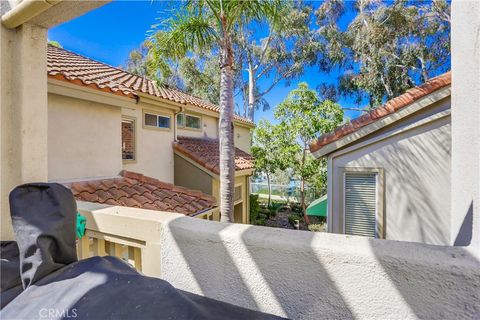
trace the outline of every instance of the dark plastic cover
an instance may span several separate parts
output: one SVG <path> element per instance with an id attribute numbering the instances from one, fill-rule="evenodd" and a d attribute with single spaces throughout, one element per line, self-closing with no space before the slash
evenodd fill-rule
<path id="1" fill-rule="evenodd" d="M 11 213 L 19 250 L 19 273 L 25 289 L 3 308 L 0 315 L 2 319 L 65 319 L 69 318 L 84 319 L 277 319 L 278 317 L 236 306 L 176 289 L 165 280 L 143 276 L 123 261 L 114 257 L 95 257 L 79 261 L 76 260 L 75 229 L 76 205 L 72 194 L 68 189 L 58 184 L 35 183 L 17 187 L 10 195 Z M 1 298 L 12 299 L 12 290 L 21 290 L 18 279 L 18 274 L 11 272 L 12 279 L 2 279 L 2 289 Z M 11 288 L 3 292 L 4 282 Z M 16 259 L 10 259 L 11 264 Z M 8 296 L 4 292 L 10 292 Z"/>

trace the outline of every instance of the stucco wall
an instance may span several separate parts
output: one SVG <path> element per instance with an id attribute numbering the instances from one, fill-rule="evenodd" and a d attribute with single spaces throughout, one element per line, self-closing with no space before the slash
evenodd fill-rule
<path id="1" fill-rule="evenodd" d="M 451 17 L 452 29 L 451 35 L 452 49 L 452 179 L 452 222 L 451 243 L 458 245 L 473 245 L 480 253 L 480 1 L 458 1 L 452 1 L 452 13 Z"/>
<path id="2" fill-rule="evenodd" d="M 180 136 L 196 137 L 203 138 L 218 138 L 218 118 L 206 115 L 200 115 L 202 118 L 202 129 L 198 130 L 186 129 L 178 128 L 177 135 Z M 244 151 L 250 153 L 251 149 L 251 129 L 237 124 L 234 127 L 234 140 L 235 146 Z"/>
<path id="3" fill-rule="evenodd" d="M 241 206 L 242 218 L 242 222 L 237 219 L 234 221 L 237 223 L 249 223 L 249 199 L 250 191 L 248 181 L 250 177 L 246 175 L 235 176 L 235 187 L 241 186 L 242 190 L 242 201 Z M 220 180 L 217 178 L 212 180 L 212 185 L 213 195 L 217 200 L 217 205 L 219 205 L 220 193 Z M 237 212 L 241 211 L 238 208 L 241 205 L 237 204 Z"/>
<path id="4" fill-rule="evenodd" d="M 234 128 L 234 142 L 236 147 L 248 153 L 252 152 L 251 151 L 251 136 L 250 129 L 245 127 L 236 125 Z"/>
<path id="5" fill-rule="evenodd" d="M 359 142 L 348 148 L 330 155 L 329 159 L 331 174 L 329 201 L 330 218 L 329 223 L 332 232 L 343 233 L 343 168 L 359 167 L 364 168 L 382 168 L 384 172 L 384 193 L 386 224 L 386 239 L 421 242 L 433 244 L 450 244 L 450 185 L 451 147 L 450 116 L 434 117 L 442 112 L 448 112 L 451 99 L 444 99 L 427 110 L 396 123 L 390 127 L 362 140 L 363 146 Z M 432 119 L 422 124 L 425 119 Z"/>
<path id="6" fill-rule="evenodd" d="M 165 108 L 160 108 L 140 103 L 134 109 L 126 108 L 122 108 L 122 115 L 132 117 L 136 120 L 136 139 L 137 143 L 136 150 L 136 160 L 132 162 L 128 161 L 123 163 L 123 168 L 130 171 L 139 172 L 147 176 L 153 177 L 165 182 L 174 183 L 174 164 L 172 143 L 174 138 L 174 130 L 173 128 L 174 114 L 172 110 Z M 143 110 L 160 113 L 171 117 L 171 129 L 162 129 L 148 128 L 143 126 Z"/>
<path id="7" fill-rule="evenodd" d="M 49 181 L 98 177 L 115 176 L 122 170 L 121 139 L 121 108 L 49 93 L 48 98 L 48 155 Z"/>
<path id="8" fill-rule="evenodd" d="M 2 23 L 0 27 L 0 91 L 0 200 L 1 222 L 1 240 L 13 240 L 13 233 L 9 210 L 8 194 L 16 186 L 23 183 L 34 181 L 47 181 L 47 98 L 46 53 L 45 46 L 47 35 L 47 29 L 28 24 L 23 25 L 14 30 L 7 30 Z"/>
<path id="9" fill-rule="evenodd" d="M 212 177 L 193 164 L 186 160 L 182 157 L 178 155 L 174 155 L 174 184 L 180 186 L 196 190 L 199 190 L 207 194 L 212 195 Z"/>
<path id="10" fill-rule="evenodd" d="M 190 113 L 188 113 L 194 115 L 202 117 L 202 128 L 199 130 L 178 128 L 177 136 L 181 136 L 195 137 L 204 138 L 209 138 L 213 139 L 218 138 L 218 119 L 210 116 Z"/>
<path id="11" fill-rule="evenodd" d="M 476 319 L 480 313 L 480 256 L 468 248 L 438 246 L 359 237 L 236 224 L 213 222 L 188 217 L 178 214 L 122 207 L 107 207 L 103 205 L 79 202 L 81 213 L 87 216 L 87 228 L 118 236 L 122 239 L 138 239 L 147 243 L 142 250 L 142 270 L 146 275 L 163 278 L 178 288 L 237 305 L 295 319 Z M 128 228 L 135 223 L 140 228 Z"/>
<path id="12" fill-rule="evenodd" d="M 317 233 L 233 224 L 225 224 L 182 217 L 163 224 L 161 246 L 161 276 L 178 288 L 249 308 L 264 311 L 294 319 L 471 319 L 480 315 L 480 267 L 479 258 L 463 248 L 438 247 L 424 244 L 405 243 L 323 233 Z"/>

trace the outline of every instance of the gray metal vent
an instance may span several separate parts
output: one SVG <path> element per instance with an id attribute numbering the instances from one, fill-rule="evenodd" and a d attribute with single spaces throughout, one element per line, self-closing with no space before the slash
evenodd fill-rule
<path id="1" fill-rule="evenodd" d="M 345 234 L 365 236 L 372 237 L 376 237 L 377 190 L 377 173 L 345 173 L 345 200 L 344 198 L 345 211 L 344 221 L 345 227 Z"/>

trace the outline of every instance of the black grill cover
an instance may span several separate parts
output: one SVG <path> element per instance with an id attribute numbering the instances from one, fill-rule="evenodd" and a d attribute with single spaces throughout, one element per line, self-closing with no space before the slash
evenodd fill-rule
<path id="1" fill-rule="evenodd" d="M 65 319 L 69 318 L 84 319 L 277 319 L 275 316 L 243 308 L 176 289 L 165 280 L 143 276 L 123 261 L 114 257 L 95 257 L 79 261 L 76 257 L 75 233 L 76 206 L 72 193 L 60 184 L 34 183 L 20 186 L 14 189 L 10 196 L 11 215 L 20 255 L 15 254 L 15 246 L 11 244 L 2 246 L 2 271 L 10 270 L 6 278 L 2 277 L 1 299 L 3 308 L 0 314 L 1 319 Z M 3 260 L 4 253 L 11 258 Z M 20 283 L 20 276 L 23 283 L 24 291 Z M 15 270 L 14 264 L 17 264 L 18 274 Z"/>

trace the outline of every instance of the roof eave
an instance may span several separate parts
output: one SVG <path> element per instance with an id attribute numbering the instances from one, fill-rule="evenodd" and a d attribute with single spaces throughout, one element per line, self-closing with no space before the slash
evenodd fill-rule
<path id="1" fill-rule="evenodd" d="M 219 180 L 219 173 L 214 171 L 207 168 L 195 159 L 188 153 L 184 151 L 181 147 L 179 147 L 177 143 L 173 143 L 174 149 L 174 154 L 179 156 L 199 169 L 204 172 L 211 176 L 214 179 Z M 251 168 L 253 169 L 236 170 L 235 173 L 235 177 L 248 175 L 252 175 L 255 169 L 256 168 Z"/>
<path id="2" fill-rule="evenodd" d="M 316 150 L 311 152 L 315 158 L 325 157 L 341 148 L 351 144 L 358 140 L 383 128 L 408 116 L 434 104 L 435 103 L 451 95 L 451 85 L 448 85 L 437 90 L 421 98 L 397 111 L 361 128 L 339 139 L 327 144 Z"/>

